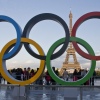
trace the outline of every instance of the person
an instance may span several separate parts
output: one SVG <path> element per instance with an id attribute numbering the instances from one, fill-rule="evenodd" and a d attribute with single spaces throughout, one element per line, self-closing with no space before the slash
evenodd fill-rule
<path id="1" fill-rule="evenodd" d="M 26 68 L 24 68 L 23 75 L 23 80 L 27 80 L 27 73 Z"/>
<path id="2" fill-rule="evenodd" d="M 82 69 L 81 74 L 82 78 L 86 75 L 87 71 L 86 69 Z"/>
<path id="3" fill-rule="evenodd" d="M 35 84 L 39 84 L 39 77 L 35 82 Z M 38 67 L 35 73 L 36 74 L 38 72 L 39 68 Z"/>
<path id="4" fill-rule="evenodd" d="M 87 73 L 87 70 L 85 69 L 84 68 L 81 72 L 82 79 Z M 89 83 L 88 79 L 84 84 L 84 85 L 88 85 Z"/>
<path id="5" fill-rule="evenodd" d="M 17 80 L 21 80 L 21 72 L 20 68 L 17 68 L 16 73 L 16 78 Z"/>
<path id="6" fill-rule="evenodd" d="M 92 77 L 90 79 L 90 85 L 94 86 L 94 79 L 96 75 L 96 72 L 94 70 Z"/>
<path id="7" fill-rule="evenodd" d="M 30 69 L 31 71 L 30 67 L 28 67 L 26 72 L 27 78 L 27 80 L 30 79 L 31 75 L 30 74 Z"/>
<path id="8" fill-rule="evenodd" d="M 30 73 L 30 77 L 33 77 L 35 74 L 34 69 L 32 69 Z"/>
<path id="9" fill-rule="evenodd" d="M 68 81 L 68 71 L 67 73 L 66 69 L 64 69 L 63 76 L 62 76 L 65 81 Z"/>
<path id="10" fill-rule="evenodd" d="M 23 70 L 21 70 L 21 81 L 25 80 L 24 79 Z"/>
<path id="11" fill-rule="evenodd" d="M 11 74 L 13 78 L 17 79 L 16 78 L 16 71 L 17 70 L 13 69 L 11 71 L 12 74 Z"/>
<path id="12" fill-rule="evenodd" d="M 51 78 L 47 70 L 45 77 L 46 83 L 46 85 L 50 85 Z"/>
<path id="13" fill-rule="evenodd" d="M 73 81 L 79 80 L 78 79 L 78 73 L 76 69 L 75 69 L 73 73 Z"/>
<path id="14" fill-rule="evenodd" d="M 55 73 L 59 78 L 59 73 L 58 69 L 56 69 Z"/>
<path id="15" fill-rule="evenodd" d="M 79 69 L 77 73 L 78 77 L 76 78 L 81 79 L 82 78 L 81 75 L 81 69 Z"/>
<path id="16" fill-rule="evenodd" d="M 90 80 L 88 80 L 83 84 L 86 85 L 90 85 Z M 88 70 L 86 70 L 86 73 L 88 73 Z"/>

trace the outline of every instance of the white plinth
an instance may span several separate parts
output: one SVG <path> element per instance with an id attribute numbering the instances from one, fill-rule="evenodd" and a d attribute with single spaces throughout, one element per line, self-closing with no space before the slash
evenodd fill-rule
<path id="1" fill-rule="evenodd" d="M 19 87 L 14 87 L 13 91 L 12 92 L 12 96 L 25 96 L 25 86 L 21 86 Z"/>
<path id="2" fill-rule="evenodd" d="M 25 86 L 20 86 L 20 96 L 25 96 Z"/>
<path id="3" fill-rule="evenodd" d="M 69 100 L 77 100 L 77 96 L 79 95 L 79 92 L 77 88 L 65 88 L 64 91 L 64 98 L 67 98 Z"/>

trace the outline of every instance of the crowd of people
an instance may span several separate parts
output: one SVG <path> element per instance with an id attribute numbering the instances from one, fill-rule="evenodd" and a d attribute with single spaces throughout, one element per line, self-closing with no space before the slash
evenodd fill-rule
<path id="1" fill-rule="evenodd" d="M 16 68 L 9 70 L 8 69 L 9 74 L 13 77 L 18 80 L 23 81 L 27 80 L 34 76 L 37 72 L 39 68 L 37 68 L 36 72 L 35 70 L 30 68 L 30 67 L 26 68 L 23 69 L 21 68 L 14 69 Z M 44 72 L 39 78 L 39 79 L 36 80 L 33 84 L 44 85 L 44 84 L 47 85 L 56 85 L 57 84 L 53 78 L 49 75 L 48 71 Z M 82 78 L 87 74 L 87 70 L 83 69 L 85 70 L 81 69 L 77 70 L 79 69 L 75 69 L 72 75 L 72 80 L 75 81 L 76 81 Z M 55 67 L 52 67 L 53 70 L 56 75 L 66 81 L 70 81 L 69 80 L 70 77 L 68 72 L 65 68 L 62 75 L 61 77 L 58 70 L 55 70 Z M 96 76 L 96 72 L 94 70 L 93 76 L 90 76 L 92 77 L 83 84 L 84 85 L 94 85 L 94 76 Z M 0 73 L 0 84 L 1 82 L 1 81 L 3 78 Z M 10 84 L 8 81 L 7 84 Z M 44 81 L 45 79 L 45 83 Z"/>
<path id="2" fill-rule="evenodd" d="M 86 69 L 78 69 L 80 70 L 75 69 L 73 73 L 73 81 L 76 81 L 84 77 L 88 72 Z M 94 85 L 94 79 L 96 75 L 96 74 L 95 70 L 93 74 L 90 78 L 91 79 L 89 79 L 82 85 Z"/>
<path id="3" fill-rule="evenodd" d="M 8 69 L 8 73 L 14 78 L 18 80 L 23 81 L 27 80 L 34 76 L 37 72 L 39 68 L 37 68 L 37 70 L 32 69 L 29 67 L 27 68 L 23 68 L 25 69 L 20 68 L 14 69 L 16 68 L 9 70 Z M 54 85 L 57 83 L 54 81 L 55 80 L 51 78 L 47 70 L 46 72 L 41 75 L 33 84 L 37 84 L 42 85 L 44 84 L 44 80 L 45 78 L 45 83 L 46 85 L 50 85 L 50 84 Z M 53 69 L 57 76 L 60 76 L 57 74 L 59 74 L 58 70 L 57 69 L 56 71 L 54 66 Z M 2 79 L 5 81 L 5 80 L 2 76 L 0 73 L 0 84 Z M 10 84 L 8 81 L 7 84 Z"/>

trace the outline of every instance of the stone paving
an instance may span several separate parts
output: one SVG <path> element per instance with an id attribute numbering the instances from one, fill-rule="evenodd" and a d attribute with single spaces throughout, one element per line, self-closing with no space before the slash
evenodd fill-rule
<path id="1" fill-rule="evenodd" d="M 80 100 L 80 89 L 78 88 L 72 88 L 72 87 L 70 88 L 66 87 L 68 88 L 64 87 L 60 87 L 52 90 L 52 88 L 44 87 L 40 87 L 38 88 L 34 87 L 26 88 L 26 92 L 25 96 L 15 96 L 11 95 L 13 94 L 13 88 L 10 87 L 12 86 L 6 87 L 8 86 L 1 86 L 0 89 L 0 100 Z M 82 100 L 100 100 L 100 87 L 90 88 L 84 87 L 82 90 Z M 100 80 L 96 80 L 98 81 L 95 81 L 95 86 L 100 86 Z M 75 99 L 73 96 L 71 95 L 75 95 Z M 69 96 L 70 94 L 71 96 L 71 97 Z"/>
<path id="2" fill-rule="evenodd" d="M 74 88 L 59 88 L 58 90 L 58 88 L 55 90 L 50 89 L 52 88 L 47 89 L 49 88 L 41 88 L 43 89 L 37 88 L 39 89 L 35 88 L 37 89 L 33 88 L 27 89 L 26 94 L 26 96 L 21 96 L 17 95 L 19 96 L 14 96 L 12 95 L 13 89 L 9 88 L 11 87 L 8 88 L 4 86 L 2 86 L 0 90 L 0 100 L 80 100 L 80 90 L 77 88 L 76 87 L 74 91 Z M 82 95 L 82 100 L 100 100 L 100 88 L 86 88 L 82 89 L 82 93 L 83 97 Z M 77 94 L 76 97 L 73 97 L 73 94 L 77 93 L 75 94 Z M 70 97 L 67 97 L 68 96 Z"/>

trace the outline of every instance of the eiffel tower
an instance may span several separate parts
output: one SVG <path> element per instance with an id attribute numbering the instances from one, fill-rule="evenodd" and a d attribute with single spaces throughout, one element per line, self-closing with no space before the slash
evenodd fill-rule
<path id="1" fill-rule="evenodd" d="M 81 67 L 78 61 L 77 60 L 74 47 L 73 46 L 71 42 L 70 43 L 67 50 L 66 49 L 67 54 L 64 62 L 63 61 L 63 65 L 60 71 L 60 75 L 62 75 L 65 68 L 67 70 L 70 69 L 80 69 Z M 72 18 L 73 16 L 70 10 L 69 19 L 69 27 L 70 35 L 71 37 L 72 27 Z M 72 55 L 74 62 L 69 62 L 69 58 L 71 54 Z"/>

